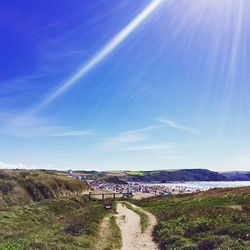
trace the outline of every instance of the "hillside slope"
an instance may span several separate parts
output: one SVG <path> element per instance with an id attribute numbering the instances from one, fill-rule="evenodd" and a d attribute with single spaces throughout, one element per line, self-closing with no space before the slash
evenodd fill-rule
<path id="1" fill-rule="evenodd" d="M 222 172 L 220 173 L 228 179 L 228 180 L 233 181 L 250 181 L 250 171 L 233 171 L 229 172 Z"/>
<path id="2" fill-rule="evenodd" d="M 25 204 L 34 201 L 38 201 L 51 198 L 55 198 L 59 197 L 70 196 L 74 194 L 79 194 L 88 189 L 88 185 L 84 182 L 78 180 L 72 179 L 61 173 L 56 172 L 52 171 L 41 171 L 11 170 L 0 170 L 0 209 L 3 209 L 9 206 L 16 205 Z"/>
<path id="3" fill-rule="evenodd" d="M 169 198 L 154 198 L 133 202 L 156 215 L 159 223 L 155 228 L 154 233 L 155 240 L 159 243 L 160 249 L 165 250 L 187 249 L 192 250 L 208 250 L 219 249 L 223 250 L 234 249 L 240 249 L 245 250 L 250 249 L 250 187 L 244 188 L 216 189 L 190 195 L 183 195 L 173 196 Z"/>
<path id="4" fill-rule="evenodd" d="M 129 181 L 135 181 L 154 182 L 158 182 L 179 181 L 225 181 L 226 177 L 222 175 L 218 174 L 220 173 L 204 169 L 180 169 L 182 170 L 167 171 L 169 170 L 149 171 L 145 171 L 142 173 L 138 174 L 134 174 L 131 171 L 127 178 Z"/>
<path id="5" fill-rule="evenodd" d="M 24 250 L 33 249 L 46 250 L 50 249 L 59 250 L 79 250 L 83 249 L 88 250 L 95 249 L 94 246 L 97 239 L 98 228 L 101 221 L 110 211 L 104 210 L 101 202 L 91 201 L 85 196 L 77 196 L 72 197 L 53 199 L 49 199 L 38 202 L 34 202 L 30 204 L 19 206 L 14 206 L 5 211 L 0 211 L 0 250 Z"/>
<path id="6" fill-rule="evenodd" d="M 138 182 L 156 182 L 160 183 L 169 182 L 173 182 L 196 181 L 250 181 L 250 172 L 245 171 L 245 172 L 241 171 L 227 172 L 218 172 L 212 171 L 205 169 L 180 169 L 178 170 L 165 170 L 143 171 L 103 171 L 99 172 L 95 171 L 79 171 L 75 172 L 75 175 L 87 176 L 94 180 L 99 179 L 104 179 L 111 176 L 116 177 L 123 181 Z"/>

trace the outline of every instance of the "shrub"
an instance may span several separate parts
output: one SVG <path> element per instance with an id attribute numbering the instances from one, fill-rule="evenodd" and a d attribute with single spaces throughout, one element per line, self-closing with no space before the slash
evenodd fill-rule
<path id="1" fill-rule="evenodd" d="M 239 238 L 243 240 L 250 240 L 250 225 L 248 224 L 235 224 L 233 225 L 229 225 L 220 228 L 216 231 L 218 235 L 227 235 L 231 236 L 235 238 Z"/>
<path id="2" fill-rule="evenodd" d="M 228 238 L 221 244 L 220 249 L 221 250 L 226 250 L 230 249 L 239 250 L 246 250 L 247 248 L 244 243 L 240 240 L 232 240 L 229 238 Z"/>
<path id="3" fill-rule="evenodd" d="M 203 233 L 208 231 L 212 229 L 212 226 L 210 220 L 206 218 L 202 217 L 203 218 L 197 217 L 199 218 L 195 218 L 192 222 L 191 220 L 190 223 L 185 235 L 187 237 L 192 237 L 192 235 L 199 233 Z"/>
<path id="4" fill-rule="evenodd" d="M 179 236 L 173 236 L 165 240 L 165 249 L 173 250 L 177 249 L 184 250 L 193 250 L 197 249 L 197 246 L 189 240 L 183 237 Z M 163 247 L 162 249 L 164 249 Z"/>
<path id="5" fill-rule="evenodd" d="M 0 185 L 0 192 L 1 190 L 3 194 L 6 195 L 9 193 L 11 193 L 13 189 L 14 185 L 13 183 L 9 182 L 1 182 Z"/>
<path id="6" fill-rule="evenodd" d="M 207 238 L 200 239 L 198 243 L 198 246 L 200 250 L 211 250 L 215 249 L 219 247 L 222 241 L 221 239 L 216 237 L 211 236 Z"/>
<path id="7" fill-rule="evenodd" d="M 0 250 L 20 250 L 22 249 L 21 245 L 20 245 L 16 243 L 7 242 L 9 243 L 0 244 Z"/>

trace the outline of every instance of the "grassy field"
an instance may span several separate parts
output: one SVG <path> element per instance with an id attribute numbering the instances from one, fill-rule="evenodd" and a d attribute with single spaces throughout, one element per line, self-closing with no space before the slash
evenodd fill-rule
<path id="1" fill-rule="evenodd" d="M 129 175 L 137 175 L 141 176 L 144 175 L 144 171 L 126 171 L 126 174 Z"/>
<path id="2" fill-rule="evenodd" d="M 203 250 L 222 249 L 250 249 L 250 187 L 246 188 L 224 189 L 213 190 L 203 193 L 192 195 L 175 196 L 170 198 L 154 198 L 138 201 L 134 201 L 134 203 L 155 214 L 158 220 L 158 224 L 154 231 L 154 239 L 158 242 L 161 249 L 178 250 L 178 249 L 187 250 L 192 250 L 199 249 Z"/>
<path id="3" fill-rule="evenodd" d="M 104 216 L 111 212 L 104 210 L 101 202 L 93 201 L 89 201 L 87 197 L 81 196 L 83 197 L 66 198 L 52 199 L 21 206 L 15 206 L 6 211 L 0 212 L 0 250 L 15 249 L 21 250 L 36 249 L 63 249 L 67 250 L 88 249 L 94 249 L 99 225 Z"/>

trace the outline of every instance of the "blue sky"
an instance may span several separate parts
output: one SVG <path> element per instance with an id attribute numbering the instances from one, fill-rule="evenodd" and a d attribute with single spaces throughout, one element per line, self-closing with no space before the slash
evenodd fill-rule
<path id="1" fill-rule="evenodd" d="M 0 64 L 1 68 L 0 81 L 0 168 L 21 167 L 33 168 L 80 169 L 142 169 L 207 168 L 213 170 L 250 170 L 250 108 L 250 69 L 250 39 L 249 20 L 250 2 L 243 0 L 149 0 L 123 1 L 109 0 L 35 1 L 5 1 L 0 3 Z"/>

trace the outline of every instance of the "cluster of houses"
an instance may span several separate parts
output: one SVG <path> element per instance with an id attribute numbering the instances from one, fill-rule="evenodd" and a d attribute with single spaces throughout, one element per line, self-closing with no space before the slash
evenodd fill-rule
<path id="1" fill-rule="evenodd" d="M 67 172 L 68 176 L 76 179 L 87 181 L 93 181 L 93 176 L 91 175 L 87 175 L 81 174 L 77 172 L 73 172 L 73 170 L 69 169 Z"/>
<path id="2" fill-rule="evenodd" d="M 153 195 L 157 195 L 168 196 L 171 192 L 172 194 L 185 193 L 191 193 L 195 192 L 204 191 L 202 188 L 194 187 L 193 187 L 189 185 L 174 183 L 165 184 L 139 183 L 127 183 L 125 184 L 109 183 L 102 180 L 93 180 L 95 179 L 93 175 L 89 174 L 82 174 L 78 172 L 73 172 L 72 170 L 68 170 L 67 173 L 70 177 L 88 182 L 92 188 L 98 190 L 102 190 L 119 193 L 125 193 L 123 192 L 132 193 L 148 193 Z"/>

